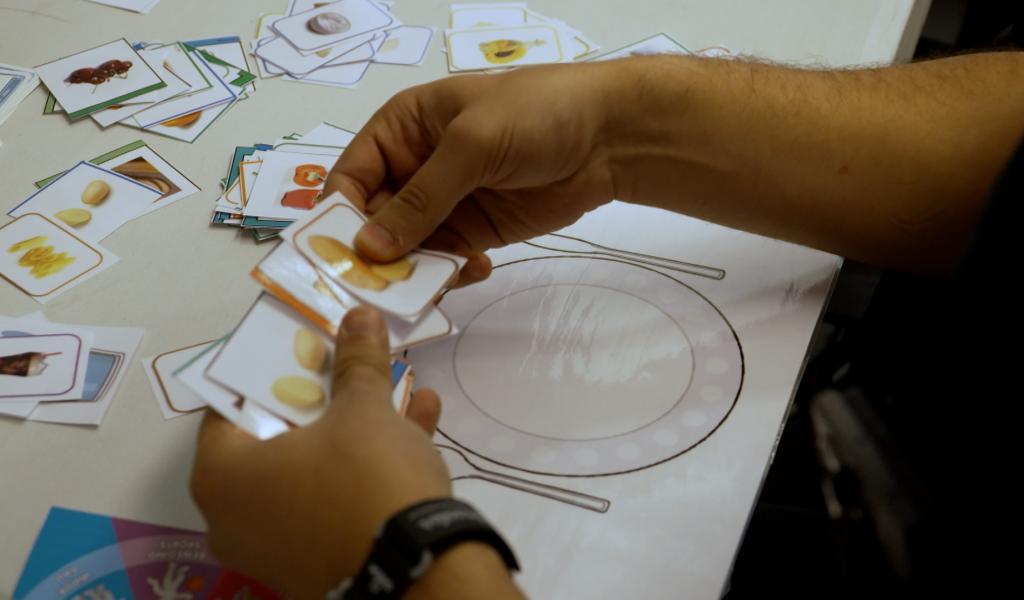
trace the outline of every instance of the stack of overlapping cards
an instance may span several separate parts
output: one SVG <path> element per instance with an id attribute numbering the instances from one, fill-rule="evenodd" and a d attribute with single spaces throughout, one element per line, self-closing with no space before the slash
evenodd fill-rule
<path id="1" fill-rule="evenodd" d="M 584 34 L 560 20 L 544 16 L 528 8 L 524 2 L 499 2 L 495 3 L 460 3 L 450 5 L 449 27 L 445 32 L 445 51 L 450 72 L 492 70 L 528 65 L 575 62 L 591 56 L 601 48 Z"/>
<path id="2" fill-rule="evenodd" d="M 40 311 L 20 318 L 0 316 L 0 415 L 13 418 L 69 424 L 99 426 L 143 335 L 143 330 L 135 329 L 71 325 L 50 323 Z"/>
<path id="3" fill-rule="evenodd" d="M 285 231 L 282 242 L 252 270 L 252 276 L 266 289 L 233 332 L 224 338 L 176 350 L 143 360 L 166 419 L 209 406 L 258 438 L 272 437 L 292 427 L 311 424 L 325 411 L 329 401 L 334 342 L 339 323 L 348 311 L 361 304 L 372 304 L 384 313 L 393 356 L 412 346 L 439 340 L 455 333 L 453 325 L 433 301 L 456 276 L 466 260 L 462 257 L 420 249 L 391 264 L 367 263 L 353 251 L 355 235 L 365 221 L 363 214 L 338 193 L 323 201 Z M 412 372 L 404 362 L 396 361 L 392 364 L 393 403 L 397 411 L 404 412 L 412 386 Z"/>
<path id="4" fill-rule="evenodd" d="M 0 126 L 4 123 L 13 113 L 22 100 L 38 85 L 38 77 L 35 72 L 30 69 L 0 63 Z"/>
<path id="5" fill-rule="evenodd" d="M 222 180 L 223 192 L 216 202 L 212 222 L 217 225 L 235 226 L 251 231 L 258 241 L 278 236 L 280 231 L 312 210 L 321 201 L 321 193 L 326 176 L 341 153 L 355 135 L 351 132 L 324 122 L 305 134 L 292 133 L 270 144 L 261 143 L 235 147 L 226 177 Z"/>
<path id="6" fill-rule="evenodd" d="M 100 246 L 99 242 L 129 221 L 169 205 L 198 191 L 198 187 L 143 142 L 136 141 L 94 158 L 89 162 L 82 161 L 65 171 L 35 182 L 39 190 L 12 207 L 6 214 L 16 218 L 0 227 L 0 275 L 42 304 L 115 264 L 119 258 Z"/>
<path id="7" fill-rule="evenodd" d="M 418 65 L 423 62 L 433 35 L 433 28 L 402 24 L 391 12 L 390 3 L 379 0 L 339 0 L 331 2 L 312 0 L 290 0 L 284 14 L 265 14 L 261 16 L 252 49 L 261 78 L 280 77 L 284 80 L 353 89 L 363 78 L 372 64 Z"/>
<path id="8" fill-rule="evenodd" d="M 170 43 L 130 43 L 121 39 L 36 67 L 39 76 L 50 92 L 44 114 L 63 112 L 72 121 L 89 116 L 103 128 L 116 123 L 192 143 L 216 120 L 239 101 L 246 99 L 254 90 L 255 75 L 248 70 L 244 49 L 238 36 Z"/>

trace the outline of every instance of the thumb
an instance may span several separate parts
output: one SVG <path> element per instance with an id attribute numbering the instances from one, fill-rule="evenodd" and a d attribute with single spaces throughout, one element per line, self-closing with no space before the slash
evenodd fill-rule
<path id="1" fill-rule="evenodd" d="M 430 156 L 395 196 L 380 208 L 360 231 L 355 239 L 358 252 L 372 260 L 386 262 L 394 260 L 414 249 L 442 224 L 458 203 L 480 185 L 485 163 L 485 153 L 481 148 L 480 135 L 456 119 L 445 132 Z"/>
<path id="2" fill-rule="evenodd" d="M 333 400 L 328 414 L 356 403 L 375 403 L 390 407 L 392 393 L 388 333 L 382 316 L 376 309 L 364 305 L 352 309 L 345 316 L 339 329 L 334 362 L 332 388 Z"/>

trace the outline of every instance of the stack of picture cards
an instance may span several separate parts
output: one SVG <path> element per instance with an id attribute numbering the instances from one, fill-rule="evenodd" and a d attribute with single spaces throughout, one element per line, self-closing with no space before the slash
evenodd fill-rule
<path id="1" fill-rule="evenodd" d="M 334 345 L 334 338 L 315 327 L 296 311 L 267 294 L 261 294 L 232 333 L 222 338 L 168 351 L 142 361 L 164 417 L 170 419 L 210 407 L 223 417 L 259 439 L 268 439 L 294 428 L 310 424 L 322 415 L 330 401 Z M 397 411 L 403 414 L 412 390 L 412 371 L 405 362 L 396 360 L 392 362 L 391 381 L 393 388 L 392 403 Z"/>
<path id="2" fill-rule="evenodd" d="M 261 439 L 316 421 L 330 403 L 331 368 L 338 326 L 348 311 L 362 304 L 372 305 L 384 314 L 393 357 L 410 347 L 439 340 L 456 333 L 452 323 L 433 302 L 457 276 L 466 259 L 459 256 L 419 249 L 390 264 L 367 263 L 354 252 L 354 239 L 366 217 L 340 194 L 334 194 L 284 231 L 283 240 L 251 273 L 266 288 L 230 336 L 173 350 L 142 361 L 166 419 L 210 406 L 230 421 Z M 410 396 L 413 375 L 407 364 L 396 359 L 392 364 L 393 406 L 403 414 Z"/>
<path id="3" fill-rule="evenodd" d="M 230 108 L 253 93 L 256 75 L 248 71 L 244 49 L 238 37 L 223 37 L 172 43 L 130 43 L 121 39 L 36 67 L 41 79 L 50 92 L 44 114 L 64 113 L 72 122 L 88 116 L 102 127 L 119 124 L 192 143 Z"/>
<path id="4" fill-rule="evenodd" d="M 0 417 L 80 425 L 100 425 L 143 335 L 142 329 L 84 326 L 50 323 L 40 311 L 20 318 L 0 316 Z"/>
<path id="5" fill-rule="evenodd" d="M 493 70 L 528 65 L 566 63 L 583 60 L 597 52 L 600 47 L 584 34 L 560 20 L 548 17 L 529 9 L 524 2 L 499 2 L 495 3 L 459 3 L 450 5 L 449 27 L 445 32 L 445 50 L 450 72 Z"/>
<path id="6" fill-rule="evenodd" d="M 42 304 L 112 266 L 119 259 L 100 245 L 101 241 L 127 222 L 173 203 L 198 191 L 198 187 L 143 142 L 137 141 L 94 158 L 90 162 L 82 161 L 63 172 L 35 182 L 40 189 L 7 211 L 15 219 L 0 227 L 0 276 Z"/>
<path id="7" fill-rule="evenodd" d="M 30 69 L 0 63 L 0 126 L 4 123 L 13 113 L 22 100 L 38 85 L 38 77 L 35 72 Z"/>
<path id="8" fill-rule="evenodd" d="M 284 14 L 262 14 L 251 46 L 261 77 L 344 88 L 355 88 L 373 64 L 414 66 L 423 63 L 434 32 L 432 27 L 402 24 L 392 13 L 390 3 L 379 0 L 290 0 Z"/>
<path id="9" fill-rule="evenodd" d="M 233 151 L 227 175 L 222 182 L 223 192 L 216 202 L 211 222 L 216 225 L 232 226 L 251 231 L 258 241 L 275 237 L 286 227 L 306 214 L 322 200 L 322 191 L 326 176 L 344 149 L 355 135 L 351 132 L 325 122 L 305 134 L 292 133 L 273 142 L 236 147 Z"/>

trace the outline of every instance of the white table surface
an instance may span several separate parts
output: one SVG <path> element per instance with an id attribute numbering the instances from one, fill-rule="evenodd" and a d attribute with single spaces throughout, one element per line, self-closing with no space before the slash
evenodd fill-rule
<path id="1" fill-rule="evenodd" d="M 663 227 L 642 248 L 727 268 L 731 285 L 716 289 L 694 284 L 726 313 L 742 339 L 747 368 L 744 391 L 732 414 L 713 436 L 680 459 L 626 476 L 573 480 L 574 488 L 613 499 L 613 509 L 601 516 L 472 481 L 457 483 L 457 491 L 480 505 L 508 535 L 525 565 L 519 582 L 537 598 L 719 597 L 801 371 L 803 356 L 840 264 L 838 258 L 686 219 L 666 220 L 650 209 L 615 206 L 592 215 L 581 227 L 590 234 L 599 229 L 607 240 L 636 240 L 623 227 Z M 146 335 L 137 356 L 149 356 L 220 335 L 236 324 L 259 290 L 246 273 L 272 247 L 206 224 L 233 147 L 310 129 L 323 119 L 354 130 L 393 92 L 446 75 L 437 37 L 423 67 L 374 67 L 356 91 L 271 81 L 259 82 L 254 97 L 233 108 L 193 145 L 117 126 L 101 131 L 89 118 L 71 125 L 61 116 L 42 116 L 43 90 L 36 90 L 0 130 L 0 207 L 9 207 L 33 191 L 31 182 L 130 141 L 142 138 L 204 189 L 198 195 L 126 225 L 103 242 L 122 262 L 44 307 L 46 316 L 56 322 L 145 327 Z M 187 483 L 198 414 L 164 422 L 140 365 L 130 369 L 104 423 L 99 429 L 0 420 L 0 598 L 11 591 L 49 506 L 56 505 L 181 527 L 202 528 L 202 519 L 188 498 Z M 929 2 L 881 0 L 655 0 L 567 2 L 533 0 L 531 8 L 574 25 L 611 50 L 663 31 L 692 48 L 723 44 L 736 52 L 774 60 L 835 66 L 890 62 L 907 56 Z M 287 0 L 164 0 L 146 17 L 80 0 L 5 0 L 0 3 L 1 62 L 31 66 L 123 36 L 131 40 L 183 40 L 228 35 L 250 39 L 260 12 L 282 12 Z M 398 0 L 395 13 L 407 23 L 445 26 L 447 2 Z M 0 314 L 18 316 L 42 307 L 10 286 L 0 283 Z"/>

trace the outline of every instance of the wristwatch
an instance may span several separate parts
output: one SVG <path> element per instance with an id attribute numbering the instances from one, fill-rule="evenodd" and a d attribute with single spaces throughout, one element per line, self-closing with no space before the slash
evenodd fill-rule
<path id="1" fill-rule="evenodd" d="M 420 502 L 405 509 L 390 518 L 377 533 L 369 556 L 359 572 L 327 593 L 327 600 L 399 600 L 411 584 L 426 572 L 436 557 L 456 544 L 467 541 L 475 541 L 488 544 L 496 550 L 511 571 L 519 571 L 519 566 L 513 552 L 504 540 L 474 508 L 459 500 L 444 498 Z"/>

